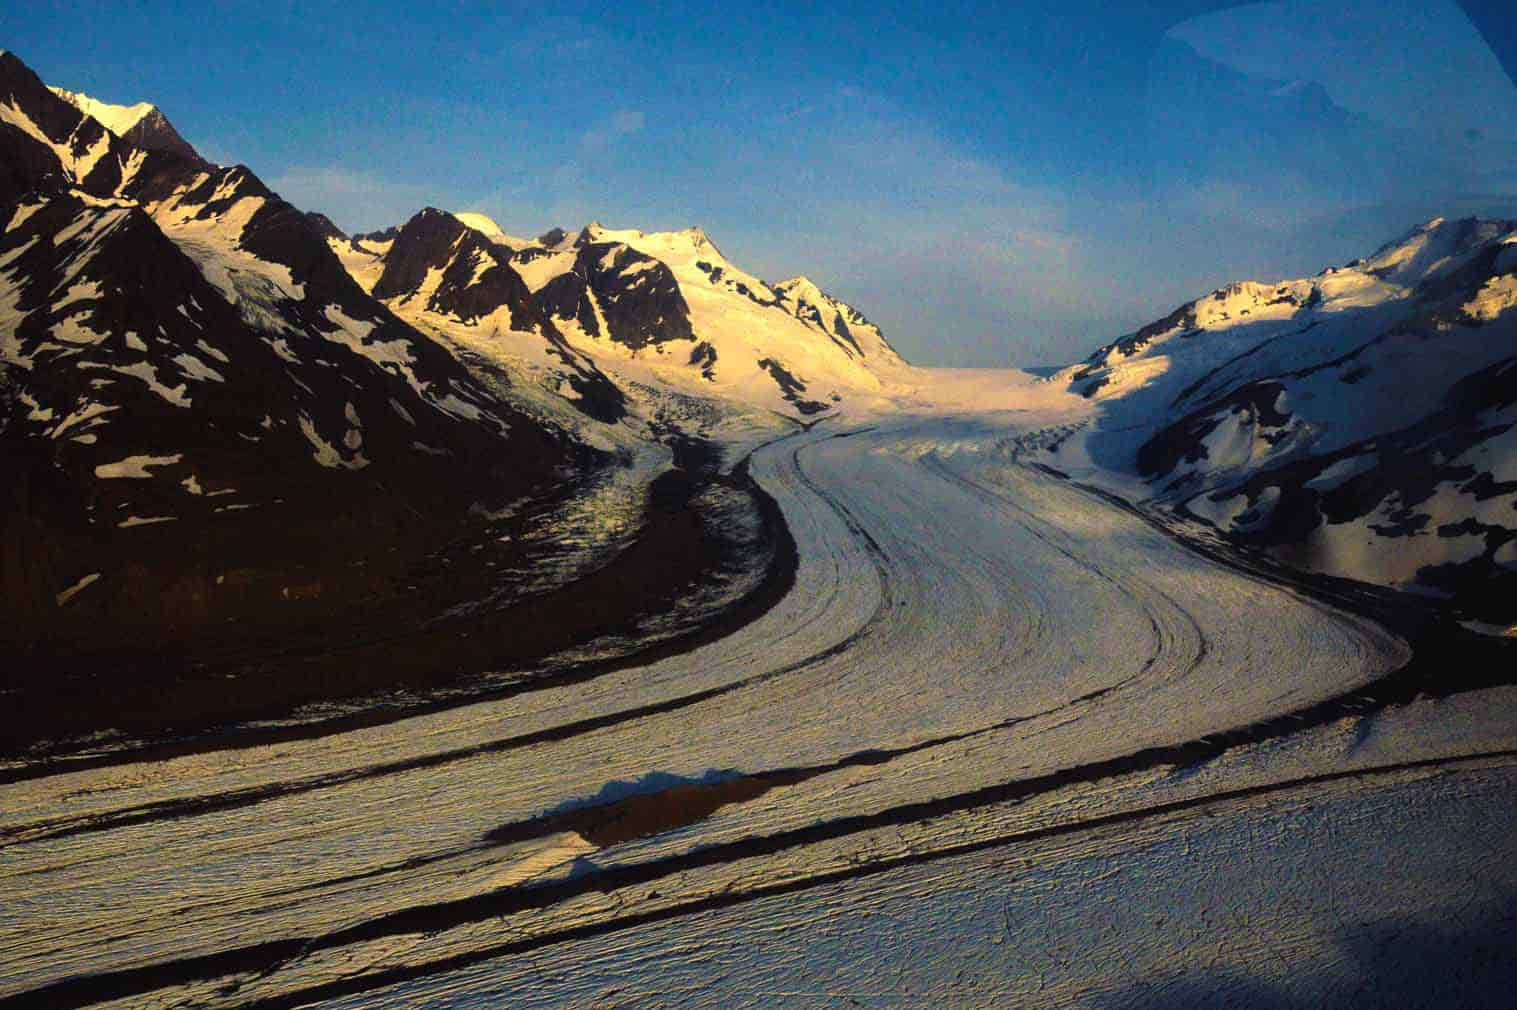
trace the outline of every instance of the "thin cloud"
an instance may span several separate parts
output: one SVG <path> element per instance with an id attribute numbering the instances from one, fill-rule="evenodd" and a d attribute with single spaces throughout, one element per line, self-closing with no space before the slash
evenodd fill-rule
<path id="1" fill-rule="evenodd" d="M 641 132 L 645 126 L 645 114 L 639 109 L 624 109 L 616 112 L 604 122 L 584 132 L 580 138 L 580 147 L 587 152 L 601 152 L 622 138 Z"/>
<path id="2" fill-rule="evenodd" d="M 331 165 L 302 166 L 297 164 L 268 180 L 270 187 L 291 203 L 304 210 L 322 212 L 348 232 L 374 230 L 403 222 L 424 206 L 437 201 L 437 194 L 427 187 L 388 179 Z"/>
<path id="3" fill-rule="evenodd" d="M 907 357 L 942 362 L 949 348 L 953 364 L 1007 364 L 1045 353 L 1043 333 L 1031 333 L 1027 320 L 1070 316 L 1086 310 L 1085 241 L 1069 228 L 1064 196 L 1015 180 L 1005 169 L 952 143 L 932 124 L 854 86 L 843 86 L 813 101 L 782 109 L 785 143 L 794 154 L 790 162 L 778 163 L 758 149 L 741 152 L 751 165 L 764 165 L 775 190 L 789 195 L 772 231 L 760 237 L 754 266 L 770 277 L 806 272 L 879 322 Z M 796 262 L 796 249 L 805 249 L 805 262 Z"/>
<path id="4" fill-rule="evenodd" d="M 499 50 L 500 56 L 512 63 L 537 63 L 558 64 L 568 61 L 582 60 L 616 49 L 616 38 L 597 26 L 571 17 L 549 17 L 540 20 L 530 29 L 514 38 Z"/>

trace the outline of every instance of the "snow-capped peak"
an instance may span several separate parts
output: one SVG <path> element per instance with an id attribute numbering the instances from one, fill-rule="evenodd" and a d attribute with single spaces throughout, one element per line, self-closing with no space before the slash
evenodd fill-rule
<path id="1" fill-rule="evenodd" d="M 1425 222 L 1416 225 L 1390 241 L 1385 243 L 1368 256 L 1365 261 L 1372 261 L 1396 250 L 1420 241 L 1427 236 L 1436 232 L 1447 224 L 1447 219 L 1441 216 L 1437 216 Z"/>
<path id="2" fill-rule="evenodd" d="M 55 86 L 49 86 L 49 90 L 81 111 L 99 122 L 118 137 L 123 136 L 157 108 L 151 103 L 141 102 L 128 106 L 102 102 L 82 92 L 76 92 Z"/>
<path id="3" fill-rule="evenodd" d="M 580 231 L 578 241 L 582 243 L 622 243 L 674 266 L 676 262 L 703 260 L 717 262 L 724 266 L 728 265 L 720 250 L 701 227 L 693 226 L 677 231 L 649 232 L 633 229 L 609 229 L 598 221 L 593 221 Z"/>
<path id="4" fill-rule="evenodd" d="M 479 232 L 494 243 L 506 245 L 514 249 L 532 244 L 528 240 L 512 236 L 504 232 L 494 220 L 485 214 L 474 212 L 453 212 L 452 216 L 465 226 Z"/>
<path id="5" fill-rule="evenodd" d="M 806 275 L 798 275 L 775 285 L 775 289 L 793 297 L 815 302 L 826 296 L 819 286 Z"/>
<path id="6" fill-rule="evenodd" d="M 709 249 L 715 251 L 720 255 L 714 244 L 704 230 L 698 226 L 691 226 L 682 233 L 688 237 L 692 245 L 699 249 Z"/>
<path id="7" fill-rule="evenodd" d="M 86 94 L 55 86 L 48 86 L 52 94 L 102 126 L 109 133 L 139 148 L 163 152 L 197 162 L 205 162 L 198 153 L 177 131 L 161 111 L 153 103 L 141 102 L 131 105 L 117 105 L 100 101 Z"/>
<path id="8" fill-rule="evenodd" d="M 807 275 L 801 274 L 773 286 L 775 291 L 795 302 L 798 308 L 804 304 L 827 307 L 835 310 L 842 314 L 849 324 L 874 327 L 856 308 L 824 290 Z"/>
<path id="9" fill-rule="evenodd" d="M 1365 260 L 1350 265 L 1383 280 L 1409 287 L 1455 270 L 1473 253 L 1517 229 L 1517 223 L 1506 220 L 1461 219 L 1452 221 L 1439 216 L 1414 229 L 1399 239 L 1382 247 Z"/>

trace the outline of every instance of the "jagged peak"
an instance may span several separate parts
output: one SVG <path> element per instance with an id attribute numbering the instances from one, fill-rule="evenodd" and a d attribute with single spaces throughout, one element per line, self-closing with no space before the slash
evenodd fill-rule
<path id="1" fill-rule="evenodd" d="M 35 76 L 35 73 L 13 51 L 0 49 L 0 65 L 13 71 L 19 69 Z"/>
<path id="2" fill-rule="evenodd" d="M 575 240 L 576 245 L 590 244 L 602 240 L 606 231 L 599 221 L 591 221 L 590 223 L 582 227 L 578 233 Z"/>
<path id="3" fill-rule="evenodd" d="M 169 154 L 197 162 L 206 161 L 180 134 L 157 106 L 148 102 L 141 102 L 131 105 L 120 105 L 104 102 L 82 93 L 49 84 L 48 89 L 55 96 L 102 126 L 111 134 L 137 147 Z"/>
<path id="4" fill-rule="evenodd" d="M 393 225 L 385 229 L 354 234 L 351 239 L 356 242 L 393 242 L 399 235 L 403 227 L 402 225 Z"/>
<path id="5" fill-rule="evenodd" d="M 699 252 L 709 252 L 720 258 L 725 259 L 720 250 L 704 229 L 699 226 L 691 226 L 681 233 L 695 248 Z"/>
<path id="6" fill-rule="evenodd" d="M 807 297 L 826 297 L 825 292 L 808 275 L 801 274 L 775 284 L 775 288 L 786 293 L 797 292 Z"/>
<path id="7" fill-rule="evenodd" d="M 349 240 L 349 236 L 326 215 L 315 211 L 306 212 L 307 218 L 324 238 L 345 241 Z"/>
<path id="8" fill-rule="evenodd" d="M 159 110 L 152 103 L 141 102 L 130 105 L 122 105 L 104 102 L 85 93 L 72 91 L 61 87 L 49 85 L 49 91 L 100 123 L 118 137 L 123 136 L 150 115 Z"/>

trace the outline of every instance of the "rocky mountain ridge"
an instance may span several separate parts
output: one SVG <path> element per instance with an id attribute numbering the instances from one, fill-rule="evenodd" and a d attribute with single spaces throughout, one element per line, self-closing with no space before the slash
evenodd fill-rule
<path id="1" fill-rule="evenodd" d="M 553 492 L 565 478 L 600 465 L 601 456 L 559 429 L 526 415 L 357 285 L 331 251 L 317 223 L 282 200 L 244 166 L 218 167 L 169 147 L 138 147 L 51 90 L 13 54 L 0 60 L 0 363 L 6 410 L 0 428 L 9 469 L 0 543 L 4 553 L 7 646 L 53 663 L 122 641 L 139 641 L 149 653 L 186 649 L 191 639 L 258 636 L 258 628 L 349 612 L 357 600 L 394 601 L 404 592 L 405 566 L 450 538 L 469 511 Z"/>
<path id="2" fill-rule="evenodd" d="M 143 102 L 130 106 L 115 105 L 97 100 L 86 94 L 53 86 L 49 88 L 53 93 L 105 127 L 113 134 L 136 148 L 169 153 L 187 160 L 203 161 L 200 155 L 179 133 L 159 109 L 150 103 Z"/>
<path id="3" fill-rule="evenodd" d="M 487 216 L 426 208 L 405 224 L 384 231 L 329 241 L 354 278 L 406 319 L 468 340 L 488 325 L 500 354 L 529 359 L 539 356 L 543 342 L 572 374 L 565 377 L 577 397 L 610 418 L 604 395 L 589 396 L 590 371 L 612 377 L 611 384 L 651 383 L 698 396 L 713 396 L 803 419 L 831 412 L 851 398 L 876 396 L 910 368 L 861 312 L 826 294 L 803 276 L 772 286 L 733 266 L 700 228 L 655 233 L 608 229 L 596 222 L 573 233 L 557 228 L 534 240 L 511 239 Z"/>

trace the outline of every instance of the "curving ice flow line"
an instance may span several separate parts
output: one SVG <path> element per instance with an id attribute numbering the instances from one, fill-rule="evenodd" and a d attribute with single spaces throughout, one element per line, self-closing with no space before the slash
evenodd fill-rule
<path id="1" fill-rule="evenodd" d="M 1377 626 L 1195 555 L 1135 517 L 1046 476 L 964 448 L 962 431 L 927 419 L 837 437 L 818 429 L 756 453 L 751 472 L 780 504 L 801 556 L 794 590 L 772 610 L 737 633 L 686 653 L 591 680 L 311 740 L 69 773 L 4 788 L 0 830 L 10 832 L 0 868 L 9 913 L 0 919 L 0 999 L 59 983 L 77 1006 L 112 993 L 235 1006 L 319 987 L 328 982 L 500 947 L 504 930 L 540 937 L 680 903 L 682 893 L 735 893 L 780 878 L 800 887 L 848 865 L 950 849 L 972 837 L 1015 837 L 1013 826 L 1074 789 L 1093 815 L 1152 785 L 1158 763 L 1127 760 L 1306 707 L 1371 682 L 1406 660 L 1406 645 Z M 675 783 L 752 782 L 754 787 L 688 821 L 654 808 L 651 833 L 611 832 L 602 846 L 569 829 L 494 843 L 501 825 L 526 823 L 573 800 L 624 795 L 653 774 Z M 423 908 L 483 909 L 429 926 Z M 547 904 L 528 893 L 552 884 Z"/>

